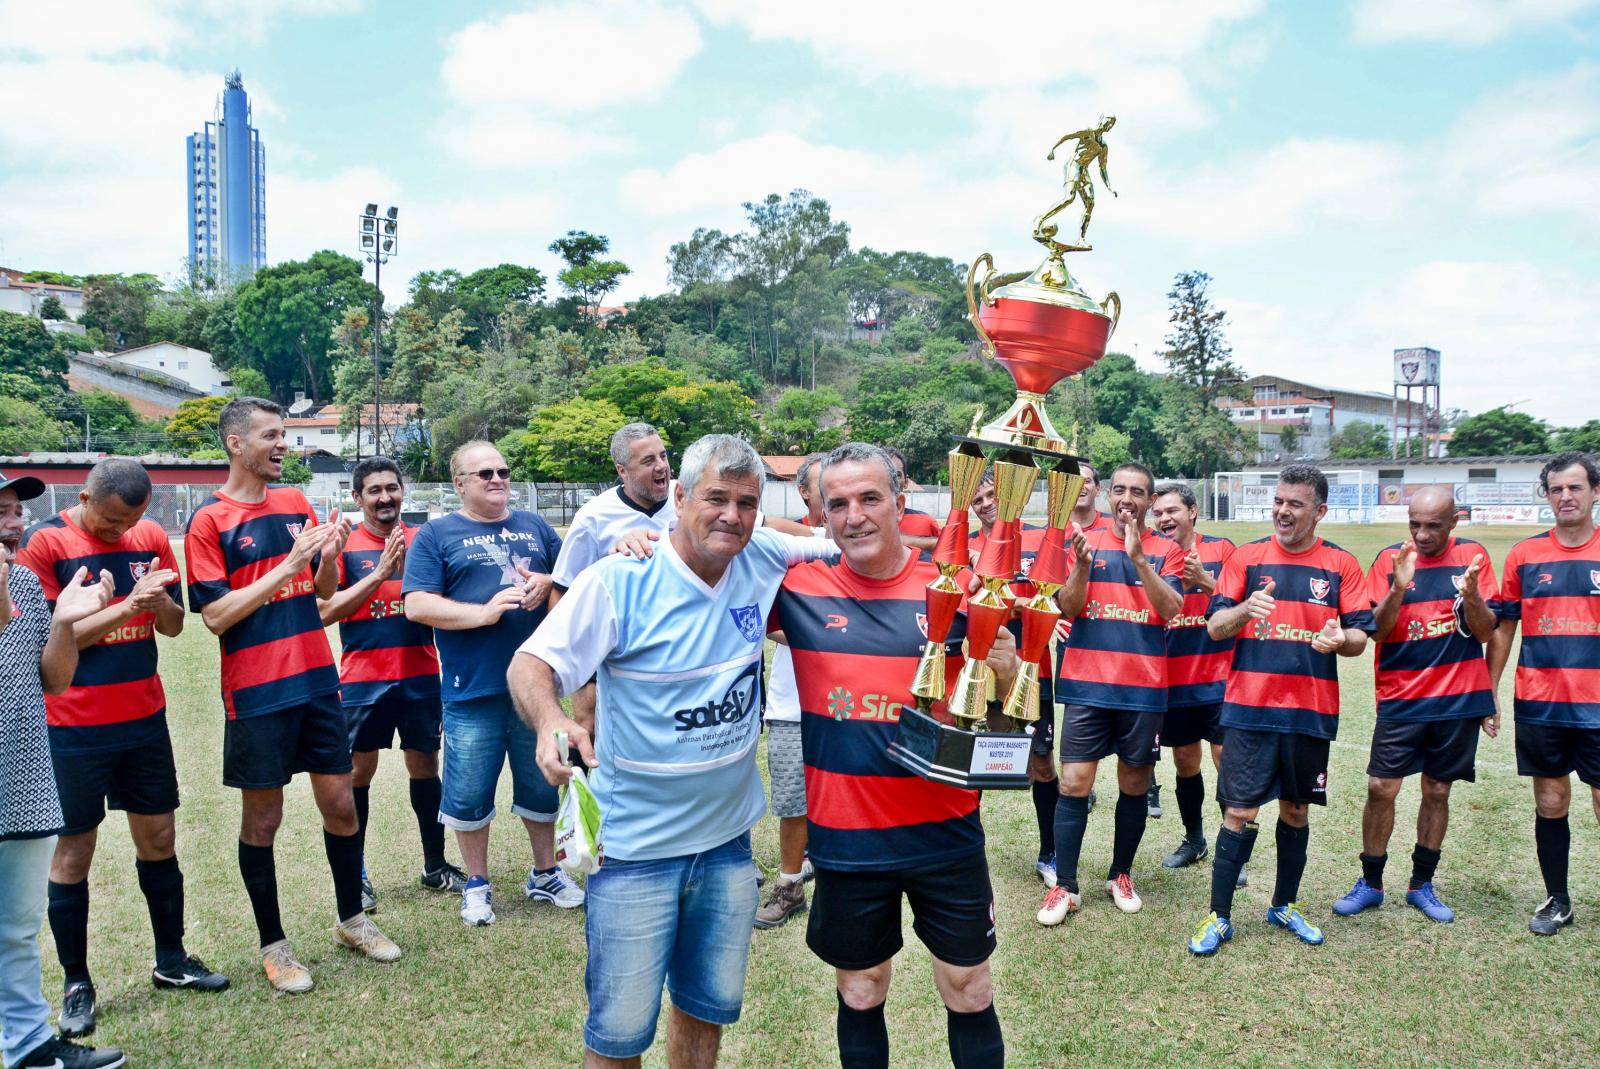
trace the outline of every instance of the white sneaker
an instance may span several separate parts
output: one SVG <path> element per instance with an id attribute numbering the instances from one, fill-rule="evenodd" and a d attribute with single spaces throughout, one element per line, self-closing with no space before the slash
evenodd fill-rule
<path id="1" fill-rule="evenodd" d="M 494 923 L 496 918 L 492 908 L 492 886 L 486 881 L 475 883 L 470 881 L 462 893 L 462 905 L 460 913 L 463 922 L 470 926 L 486 926 Z"/>
<path id="2" fill-rule="evenodd" d="M 1125 913 L 1136 913 L 1142 909 L 1142 900 L 1135 891 L 1129 874 L 1124 873 L 1113 880 L 1108 881 L 1106 885 L 1108 893 L 1119 910 Z"/>
<path id="3" fill-rule="evenodd" d="M 585 892 L 559 867 L 553 872 L 541 875 L 531 869 L 524 888 L 526 898 L 548 901 L 563 909 L 572 909 L 583 905 L 586 897 Z"/>
<path id="4" fill-rule="evenodd" d="M 1048 889 L 1041 906 L 1036 915 L 1037 922 L 1044 926 L 1056 926 L 1062 923 L 1068 914 L 1077 911 L 1081 905 L 1081 895 L 1058 883 Z"/>
<path id="5" fill-rule="evenodd" d="M 360 952 L 375 961 L 390 962 L 397 960 L 402 956 L 402 950 L 382 932 L 366 913 L 362 912 L 350 919 L 339 923 L 334 930 L 335 938 L 341 945 Z"/>

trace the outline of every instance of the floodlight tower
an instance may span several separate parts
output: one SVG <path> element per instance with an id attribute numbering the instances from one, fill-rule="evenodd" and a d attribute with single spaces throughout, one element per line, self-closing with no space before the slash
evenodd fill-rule
<path id="1" fill-rule="evenodd" d="M 374 456 L 381 452 L 381 322 L 382 314 L 381 267 L 392 256 L 397 254 L 397 207 L 390 205 L 380 218 L 378 204 L 369 202 L 359 217 L 359 236 L 360 248 L 366 260 L 375 266 L 374 280 L 376 292 L 373 319 L 374 339 L 372 355 L 374 379 L 373 389 L 374 405 Z M 356 459 L 360 459 L 360 421 L 357 413 Z"/>

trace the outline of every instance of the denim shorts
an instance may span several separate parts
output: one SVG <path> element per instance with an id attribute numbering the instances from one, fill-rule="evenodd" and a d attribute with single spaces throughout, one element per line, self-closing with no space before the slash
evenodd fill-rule
<path id="1" fill-rule="evenodd" d="M 553 823 L 557 807 L 557 790 L 544 778 L 535 761 L 536 736 L 517 716 L 508 693 L 443 703 L 443 756 L 441 773 L 442 791 L 439 819 L 446 825 L 460 831 L 474 831 L 488 826 L 496 814 L 495 797 L 500 774 L 509 756 L 513 785 L 513 811 L 520 816 L 540 823 Z"/>
<path id="2" fill-rule="evenodd" d="M 588 957 L 584 979 L 589 1008 L 584 1030 L 584 1044 L 600 1056 L 618 1059 L 637 1057 L 652 1045 L 659 1015 L 664 983 L 676 1008 L 691 1017 L 723 1027 L 739 1019 L 758 892 L 748 832 L 703 853 L 646 861 L 605 860 L 601 869 L 587 878 L 586 933 Z"/>

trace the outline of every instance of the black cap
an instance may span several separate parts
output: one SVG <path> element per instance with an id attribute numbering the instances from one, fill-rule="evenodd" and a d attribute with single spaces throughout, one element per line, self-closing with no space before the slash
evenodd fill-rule
<path id="1" fill-rule="evenodd" d="M 0 474 L 0 490 L 10 489 L 14 490 L 19 500 L 29 500 L 41 496 L 45 491 L 45 484 L 35 476 L 26 476 L 10 477 Z"/>

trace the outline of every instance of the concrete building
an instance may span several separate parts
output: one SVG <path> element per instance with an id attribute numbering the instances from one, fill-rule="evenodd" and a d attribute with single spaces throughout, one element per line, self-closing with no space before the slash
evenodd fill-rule
<path id="1" fill-rule="evenodd" d="M 80 287 L 49 283 L 24 281 L 25 272 L 0 267 L 0 310 L 41 318 L 41 306 L 46 299 L 53 296 L 60 302 L 69 322 L 74 323 L 81 317 L 84 305 L 84 290 Z"/>
<path id="2" fill-rule="evenodd" d="M 203 397 L 206 393 L 163 371 L 123 364 L 109 354 L 68 353 L 68 382 L 69 389 L 81 393 L 104 391 L 124 398 L 139 416 L 149 419 L 169 420 L 183 401 Z"/>
<path id="3" fill-rule="evenodd" d="M 1219 400 L 1218 405 L 1256 441 L 1255 458 L 1258 462 L 1284 461 L 1298 457 L 1318 459 L 1328 456 L 1330 438 L 1357 420 L 1377 425 L 1388 438 L 1393 427 L 1393 399 L 1390 394 L 1321 385 L 1274 375 L 1257 375 L 1244 383 L 1250 398 L 1242 401 L 1229 398 Z M 1283 429 L 1293 428 L 1295 441 L 1291 449 L 1282 448 Z"/>
<path id="4" fill-rule="evenodd" d="M 229 373 L 215 365 L 210 353 L 171 342 L 163 341 L 115 353 L 94 354 L 112 360 L 126 367 L 159 372 L 178 381 L 199 394 L 222 395 L 230 392 L 233 386 Z"/>
<path id="5" fill-rule="evenodd" d="M 264 152 L 239 70 L 227 76 L 213 119 L 186 139 L 187 213 L 187 255 L 194 275 L 242 280 L 266 264 L 265 241 Z"/>
<path id="6" fill-rule="evenodd" d="M 1539 472 L 1553 454 L 1530 456 L 1491 456 L 1356 460 L 1329 460 L 1320 465 L 1327 470 L 1347 470 L 1363 473 L 1364 490 L 1373 500 L 1360 502 L 1368 514 L 1363 518 L 1370 522 L 1404 522 L 1408 519 L 1407 506 L 1414 493 L 1429 485 L 1450 485 L 1458 505 L 1467 512 L 1472 523 L 1554 524 L 1554 517 L 1538 488 Z M 1278 471 L 1275 465 L 1250 465 L 1246 471 L 1259 472 L 1268 480 Z"/>
<path id="7" fill-rule="evenodd" d="M 333 404 L 319 406 L 305 397 L 302 392 L 297 392 L 296 399 L 289 407 L 285 425 L 290 446 L 304 455 L 320 449 L 332 455 L 345 457 L 366 456 L 375 453 L 372 405 L 363 406 L 359 420 L 359 429 L 347 431 L 340 428 L 345 406 Z M 385 404 L 383 408 L 384 445 L 387 450 L 393 440 L 404 440 L 414 426 L 418 406 L 414 404 Z"/>

